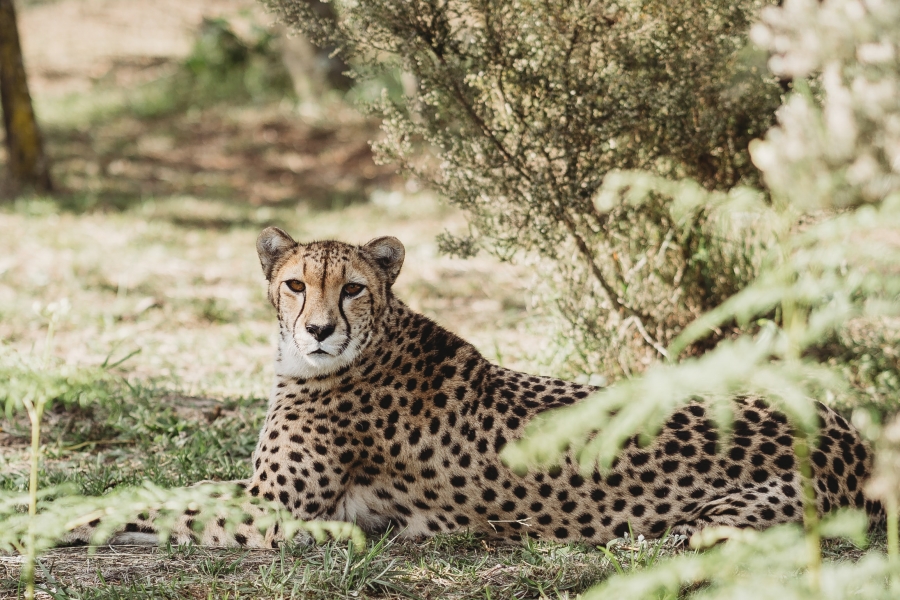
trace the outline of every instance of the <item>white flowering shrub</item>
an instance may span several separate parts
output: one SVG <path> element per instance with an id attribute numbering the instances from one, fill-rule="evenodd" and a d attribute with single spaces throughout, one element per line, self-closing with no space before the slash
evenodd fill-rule
<path id="1" fill-rule="evenodd" d="M 863 203 L 878 203 L 900 188 L 900 82 L 898 78 L 900 31 L 900 4 L 891 1 L 823 2 L 788 2 L 782 10 L 770 9 L 762 12 L 762 21 L 751 30 L 755 42 L 771 49 L 770 67 L 775 74 L 800 80 L 817 75 L 812 90 L 793 94 L 779 111 L 779 125 L 768 132 L 764 140 L 751 147 L 754 161 L 764 173 L 765 181 L 774 193 L 802 209 L 854 206 Z"/>

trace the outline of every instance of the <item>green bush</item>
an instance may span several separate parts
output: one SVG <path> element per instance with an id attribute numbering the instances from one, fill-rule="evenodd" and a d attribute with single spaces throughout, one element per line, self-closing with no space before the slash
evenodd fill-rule
<path id="1" fill-rule="evenodd" d="M 292 80 L 283 62 L 279 38 L 268 29 L 255 24 L 244 38 L 238 35 L 228 20 L 221 18 L 205 18 L 198 31 L 191 52 L 171 76 L 143 85 L 130 104 L 131 110 L 139 116 L 152 118 L 222 102 L 262 102 L 294 97 L 294 90 Z"/>
<path id="2" fill-rule="evenodd" d="M 223 99 L 238 95 L 240 99 L 257 100 L 288 95 L 294 92 L 289 74 L 283 64 L 277 37 L 267 28 L 254 26 L 248 39 L 238 36 L 228 21 L 221 18 L 204 20 L 191 53 L 184 63 L 185 72 L 190 75 L 191 83 L 194 88 Z"/>
<path id="3" fill-rule="evenodd" d="M 748 143 L 772 125 L 782 90 L 746 41 L 751 21 L 765 2 L 760 0 L 674 2 L 659 0 L 581 3 L 558 0 L 373 0 L 364 2 L 334 1 L 336 19 L 320 19 L 306 0 L 266 0 L 284 20 L 320 42 L 338 47 L 364 78 L 399 68 L 415 77 L 413 96 L 393 101 L 386 93 L 372 108 L 383 116 L 385 136 L 376 146 L 383 159 L 396 161 L 417 177 L 430 183 L 452 204 L 467 210 L 470 228 L 468 236 L 442 236 L 443 251 L 467 256 L 483 248 L 506 259 L 520 253 L 535 253 L 544 258 L 542 280 L 536 295 L 562 318 L 558 334 L 567 352 L 563 362 L 569 371 L 599 372 L 613 378 L 645 369 L 688 322 L 743 287 L 757 272 L 761 247 L 770 242 L 762 236 L 722 236 L 722 213 L 712 215 L 703 208 L 673 216 L 665 196 L 638 204 L 596 208 L 593 199 L 606 175 L 614 169 L 643 169 L 667 177 L 692 177 L 706 190 L 729 190 L 739 184 L 757 185 L 759 175 L 749 160 Z"/>

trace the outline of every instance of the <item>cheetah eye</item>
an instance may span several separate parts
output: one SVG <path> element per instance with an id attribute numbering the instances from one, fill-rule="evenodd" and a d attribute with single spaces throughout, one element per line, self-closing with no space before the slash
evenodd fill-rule
<path id="1" fill-rule="evenodd" d="M 358 295 L 364 289 L 363 285 L 356 283 L 350 283 L 345 285 L 343 289 L 344 295 L 348 297 L 352 297 Z"/>
<path id="2" fill-rule="evenodd" d="M 298 280 L 288 280 L 284 282 L 290 290 L 296 293 L 301 293 L 305 291 L 305 284 Z"/>

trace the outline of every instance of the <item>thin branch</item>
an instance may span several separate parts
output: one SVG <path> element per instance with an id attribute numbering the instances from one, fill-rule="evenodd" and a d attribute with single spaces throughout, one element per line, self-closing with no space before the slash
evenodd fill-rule
<path id="1" fill-rule="evenodd" d="M 628 317 L 625 322 L 630 322 L 635 324 L 636 328 L 646 342 L 651 346 L 662 356 L 667 359 L 669 358 L 668 352 L 655 340 L 649 335 L 640 319 L 636 316 L 633 315 Z"/>

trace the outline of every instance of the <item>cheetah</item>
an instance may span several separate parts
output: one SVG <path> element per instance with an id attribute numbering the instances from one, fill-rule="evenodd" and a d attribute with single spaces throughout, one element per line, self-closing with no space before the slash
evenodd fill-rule
<path id="1" fill-rule="evenodd" d="M 523 535 L 563 542 L 605 543 L 628 533 L 660 538 L 667 530 L 688 535 L 712 525 L 759 528 L 802 519 L 801 484 L 791 428 L 785 417 L 758 400 L 738 400 L 732 436 L 721 439 L 700 402 L 675 410 L 651 445 L 640 448 L 635 437 L 627 442 L 610 470 L 583 475 L 569 456 L 554 468 L 517 475 L 499 458 L 503 446 L 520 437 L 527 422 L 542 411 L 576 404 L 598 388 L 516 372 L 490 363 L 469 343 L 406 306 L 391 290 L 404 262 L 405 248 L 395 237 L 380 237 L 360 246 L 329 240 L 301 244 L 273 226 L 261 232 L 256 247 L 278 322 L 278 347 L 267 415 L 252 459 L 253 477 L 241 483 L 248 495 L 280 503 L 297 519 L 349 521 L 372 533 L 392 526 L 406 538 L 469 530 L 496 541 L 520 541 Z M 872 466 L 872 451 L 843 417 L 820 404 L 820 438 L 811 458 L 819 513 L 846 506 L 879 510 L 862 492 Z M 249 521 L 232 532 L 211 521 L 199 536 L 183 525 L 173 532 L 175 541 L 256 547 L 278 545 L 278 529 L 261 532 Z M 153 533 L 152 523 L 132 522 L 124 531 Z"/>

